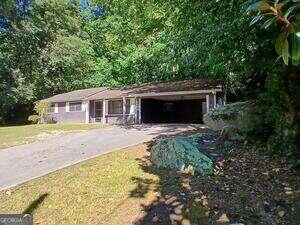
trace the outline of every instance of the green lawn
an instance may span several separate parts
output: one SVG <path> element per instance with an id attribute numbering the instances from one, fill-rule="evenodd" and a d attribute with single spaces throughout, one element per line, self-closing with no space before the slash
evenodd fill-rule
<path id="1" fill-rule="evenodd" d="M 37 125 L 33 125 L 13 126 L 4 126 L 0 127 L 0 149 L 9 147 L 29 143 L 38 140 L 57 134 L 76 131 L 82 131 L 92 129 L 100 128 L 105 125 L 99 124 L 42 124 Z"/>
<path id="2" fill-rule="evenodd" d="M 40 224 L 105 224 L 109 225 L 130 224 L 141 212 L 141 205 L 151 201 L 156 196 L 154 192 L 149 191 L 151 185 L 155 185 L 158 181 L 158 177 L 152 174 L 146 172 L 140 167 L 136 157 L 146 154 L 145 145 L 140 145 L 99 157 L 58 171 L 51 174 L 34 180 L 5 191 L 0 192 L 0 213 L 17 213 L 26 212 L 33 213 L 35 223 Z M 138 179 L 145 180 L 149 180 L 151 184 L 147 189 L 147 194 L 140 196 L 136 196 L 131 192 L 137 188 L 141 189 L 138 185 Z"/>

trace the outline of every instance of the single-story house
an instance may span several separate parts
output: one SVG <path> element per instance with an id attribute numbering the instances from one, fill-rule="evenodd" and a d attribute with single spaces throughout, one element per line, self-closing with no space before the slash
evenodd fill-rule
<path id="1" fill-rule="evenodd" d="M 106 124 L 129 124 L 152 123 L 201 123 L 203 114 L 219 105 L 223 105 L 225 101 L 222 83 L 218 80 L 196 79 L 198 80 L 189 80 L 161 83 L 148 83 L 117 88 L 110 88 L 102 87 L 78 90 L 56 95 L 44 100 L 53 103 L 49 115 L 54 122 L 61 123 L 69 122 L 84 123 L 93 123 L 98 122 Z"/>

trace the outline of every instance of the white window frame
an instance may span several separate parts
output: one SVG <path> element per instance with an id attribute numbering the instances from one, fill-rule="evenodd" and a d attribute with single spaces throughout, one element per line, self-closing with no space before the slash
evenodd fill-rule
<path id="1" fill-rule="evenodd" d="M 54 106 L 54 113 L 58 113 L 58 103 L 55 103 Z"/>
<path id="2" fill-rule="evenodd" d="M 51 114 L 54 113 L 58 113 L 58 103 L 51 103 L 49 110 L 46 111 Z"/>
<path id="3" fill-rule="evenodd" d="M 72 101 L 70 102 L 66 102 L 66 112 L 80 112 L 85 111 L 85 105 L 82 101 Z M 81 106 L 81 110 L 75 111 L 70 111 L 70 103 L 79 103 L 80 102 Z"/>
<path id="4" fill-rule="evenodd" d="M 102 118 L 104 113 L 103 110 L 103 100 L 94 100 L 94 114 L 93 115 L 95 119 L 96 117 L 96 104 L 97 102 L 101 102 L 102 104 L 102 110 L 101 108 L 102 114 L 100 118 Z"/>
<path id="5" fill-rule="evenodd" d="M 107 103 L 107 115 L 113 115 L 111 116 L 122 115 L 123 113 L 123 103 L 122 99 L 109 99 Z M 112 101 L 120 101 L 121 103 L 121 112 L 117 113 L 113 113 L 109 112 L 109 106 L 110 102 L 114 102 Z"/>

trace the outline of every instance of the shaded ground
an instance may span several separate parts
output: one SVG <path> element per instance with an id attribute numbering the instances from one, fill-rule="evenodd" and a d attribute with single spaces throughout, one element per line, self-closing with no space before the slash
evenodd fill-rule
<path id="1" fill-rule="evenodd" d="M 195 176 L 170 171 L 154 167 L 149 160 L 149 148 L 152 143 L 147 143 L 104 155 L 55 172 L 4 191 L 0 191 L 0 213 L 17 213 L 26 212 L 33 213 L 35 224 L 102 224 L 107 225 L 132 224 L 136 225 L 155 224 L 163 225 L 174 224 L 227 224 L 231 222 L 237 222 L 254 225 L 259 224 L 287 224 L 296 225 L 300 219 L 299 214 L 299 174 L 292 170 L 284 159 L 278 157 L 264 156 L 262 149 L 246 147 L 241 145 L 227 149 L 228 155 L 224 154 L 217 162 L 218 169 L 213 176 Z M 202 147 L 212 151 L 215 142 L 214 135 L 208 134 Z"/>
<path id="2" fill-rule="evenodd" d="M 213 176 L 194 176 L 172 172 L 167 170 L 155 168 L 149 160 L 148 156 L 138 159 L 140 165 L 145 172 L 158 176 L 160 179 L 154 190 L 157 194 L 157 198 L 149 205 L 144 205 L 144 212 L 142 216 L 134 222 L 135 225 L 155 224 L 163 225 L 186 224 L 226 224 L 231 223 L 254 224 L 287 224 L 294 225 L 299 224 L 300 218 L 300 200 L 299 196 L 300 186 L 299 171 L 292 170 L 283 158 L 267 156 L 263 153 L 263 149 L 257 149 L 240 145 L 235 145 L 227 150 L 223 157 L 218 158 L 216 171 Z M 132 191 L 132 196 L 139 197 L 143 197 L 149 192 L 153 192 L 153 187 L 149 188 L 151 182 L 135 177 L 134 179 L 138 184 L 136 189 Z M 213 154 L 213 149 L 217 147 L 212 145 L 216 140 L 214 135 L 207 134 L 206 142 L 201 142 L 200 145 Z"/>

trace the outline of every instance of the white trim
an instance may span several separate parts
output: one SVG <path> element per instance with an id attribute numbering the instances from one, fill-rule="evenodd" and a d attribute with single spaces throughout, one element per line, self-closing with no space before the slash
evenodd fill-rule
<path id="1" fill-rule="evenodd" d="M 210 108 L 209 99 L 209 95 L 206 95 L 206 113 L 209 112 L 209 106 Z"/>
<path id="2" fill-rule="evenodd" d="M 135 110 L 136 106 L 135 103 L 135 99 L 134 98 L 130 98 L 130 106 L 129 115 L 135 115 Z"/>
<path id="3" fill-rule="evenodd" d="M 138 119 L 137 110 L 137 98 L 134 98 L 134 102 L 135 106 L 134 111 L 134 118 L 135 118 L 134 122 L 137 123 L 138 123 Z"/>
<path id="4" fill-rule="evenodd" d="M 141 98 L 138 98 L 138 123 L 141 124 Z"/>
<path id="5" fill-rule="evenodd" d="M 86 111 L 85 116 L 85 123 L 89 123 L 89 101 L 86 101 L 85 104 L 85 113 Z"/>
<path id="6" fill-rule="evenodd" d="M 122 99 L 122 110 L 123 124 L 125 124 L 125 120 L 126 106 L 126 99 L 124 96 Z"/>
<path id="7" fill-rule="evenodd" d="M 95 107 L 96 103 L 95 105 L 96 101 L 95 99 L 93 102 L 94 106 L 93 107 L 93 115 L 92 116 L 94 124 L 96 121 L 95 111 Z"/>
<path id="8" fill-rule="evenodd" d="M 55 103 L 54 106 L 54 113 L 58 113 L 58 103 Z"/>
<path id="9" fill-rule="evenodd" d="M 85 110 L 85 105 L 84 101 L 69 101 L 71 102 L 66 102 L 66 112 L 84 112 Z M 79 111 L 70 111 L 70 103 L 80 103 L 81 105 L 81 110 Z"/>
<path id="10" fill-rule="evenodd" d="M 105 124 L 106 124 L 106 118 L 107 106 L 107 102 L 104 98 L 102 101 L 103 101 L 102 105 L 103 109 L 102 115 L 103 113 L 102 118 L 102 123 Z"/>
<path id="11" fill-rule="evenodd" d="M 216 97 L 216 93 L 213 93 L 213 98 L 214 108 L 216 108 L 217 104 Z"/>
<path id="12" fill-rule="evenodd" d="M 182 91 L 164 92 L 150 93 L 140 94 L 136 94 L 130 95 L 130 94 L 126 97 L 143 97 L 160 96 L 165 96 L 180 95 L 197 94 L 205 94 L 209 93 L 218 92 L 222 91 L 222 89 L 211 89 L 209 90 L 205 90 L 187 91 Z"/>

